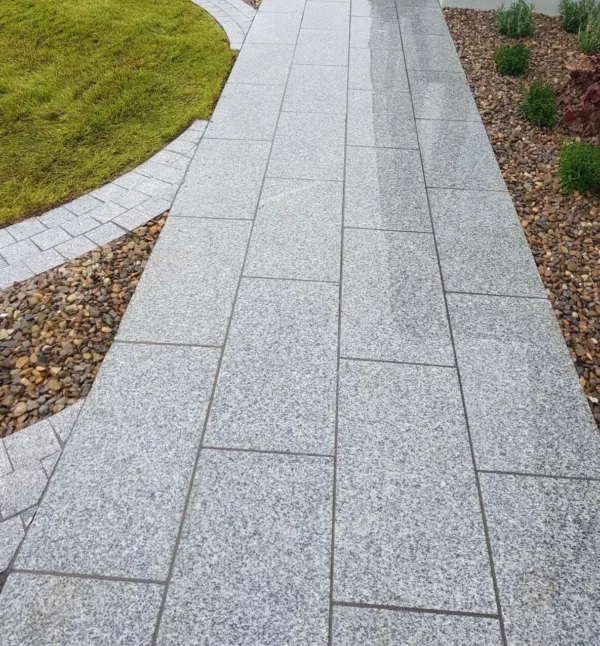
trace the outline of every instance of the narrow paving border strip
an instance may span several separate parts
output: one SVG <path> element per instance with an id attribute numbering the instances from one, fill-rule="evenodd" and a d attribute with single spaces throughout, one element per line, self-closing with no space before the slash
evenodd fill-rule
<path id="1" fill-rule="evenodd" d="M 198 120 L 156 154 L 133 170 L 99 188 L 39 216 L 27 219 L 0 230 L 0 289 L 4 289 L 19 281 L 26 280 L 80 256 L 129 232 L 170 209 L 176 194 L 183 182 L 188 167 L 209 122 Z M 257 11 L 241 0 L 192 0 L 209 13 L 224 30 L 230 42 L 230 48 L 236 50 L 241 47 Z"/>

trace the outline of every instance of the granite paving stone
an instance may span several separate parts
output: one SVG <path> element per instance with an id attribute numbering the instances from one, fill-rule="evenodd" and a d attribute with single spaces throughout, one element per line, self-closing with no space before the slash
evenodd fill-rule
<path id="1" fill-rule="evenodd" d="M 345 357 L 449 365 L 453 365 L 453 355 L 433 237 L 429 234 L 347 229 L 344 234 L 344 257 L 342 286 L 341 354 Z"/>
<path id="2" fill-rule="evenodd" d="M 334 600 L 339 601 L 470 612 L 495 613 L 496 607 L 482 519 L 457 375 L 451 368 L 343 361 L 341 366 L 337 465 Z"/>
<path id="3" fill-rule="evenodd" d="M 427 186 L 434 188 L 451 188 L 506 191 L 506 187 L 482 122 L 421 120 L 417 120 L 417 128 Z"/>
<path id="4" fill-rule="evenodd" d="M 292 65 L 282 109 L 283 111 L 304 112 L 340 113 L 344 114 L 346 110 L 347 94 L 347 71 L 345 67 L 330 66 Z M 336 6 L 336 3 L 323 2 L 327 5 Z"/>
<path id="5" fill-rule="evenodd" d="M 96 244 L 84 235 L 80 235 L 56 246 L 55 250 L 68 260 L 73 259 L 90 251 L 96 248 Z"/>
<path id="6" fill-rule="evenodd" d="M 597 584 L 600 577 L 600 520 L 598 514 L 600 503 L 600 483 L 488 474 L 481 474 L 481 482 L 508 644 L 512 646 L 523 644 L 543 644 L 547 646 L 575 646 L 600 643 L 600 589 Z"/>
<path id="7" fill-rule="evenodd" d="M 36 255 L 39 251 L 39 249 L 31 240 L 27 239 L 5 246 L 0 251 L 0 253 L 5 261 L 11 265 L 30 256 Z"/>
<path id="8" fill-rule="evenodd" d="M 483 469 L 565 476 L 583 476 L 600 477 L 600 437 L 578 380 L 575 369 L 548 301 L 540 299 L 523 299 L 453 294 L 448 294 L 448 303 L 465 400 L 478 468 Z"/>
<path id="9" fill-rule="evenodd" d="M 147 646 L 151 640 L 163 593 L 163 586 L 140 583 L 90 580 L 34 574 L 14 573 L 9 576 L 4 593 L 0 599 L 0 623 L 3 628 L 0 640 L 3 646 L 46 646 L 50 644 L 75 644 L 101 646 Z"/>
<path id="10" fill-rule="evenodd" d="M 338 285 L 293 281 L 277 281 L 243 278 L 218 381 L 205 441 L 208 446 L 215 446 L 310 453 L 333 454 L 336 380 Z"/>
<path id="11" fill-rule="evenodd" d="M 347 607 L 335 607 L 333 615 L 333 646 L 340 646 L 475 646 L 502 646 L 499 624 L 496 619 L 462 616 L 453 616 L 407 612 L 401 612 L 379 609 Z"/>
<path id="12" fill-rule="evenodd" d="M 107 202 L 89 212 L 90 216 L 100 223 L 105 223 L 112 220 L 126 211 L 126 208 L 112 202 Z M 139 176 L 141 181 L 147 180 L 144 176 Z"/>
<path id="13" fill-rule="evenodd" d="M 270 85 L 250 85 L 229 83 L 225 88 L 218 103 L 203 138 L 271 140 L 274 134 L 283 95 L 283 87 Z"/>
<path id="14" fill-rule="evenodd" d="M 39 463 L 38 464 L 15 470 L 6 475 L 0 477 L 0 515 L 5 519 L 10 517 L 38 503 L 40 497 L 46 485 L 47 481 L 46 475 Z"/>
<path id="15" fill-rule="evenodd" d="M 42 273 L 58 266 L 65 262 L 65 258 L 53 249 L 48 249 L 48 250 L 40 252 L 36 254 L 25 258 L 24 262 L 34 274 Z"/>
<path id="16" fill-rule="evenodd" d="M 342 183 L 266 178 L 249 248 L 245 272 L 250 276 L 312 280 L 339 281 L 340 273 L 341 227 L 343 193 Z"/>
<path id="17" fill-rule="evenodd" d="M 399 91 L 408 92 L 408 82 L 403 55 L 397 50 L 373 50 L 366 48 L 351 48 L 349 58 L 349 89 L 355 89 L 377 91 L 385 90 L 390 92 Z"/>
<path id="18" fill-rule="evenodd" d="M 70 236 L 74 237 L 84 233 L 98 226 L 99 223 L 92 217 L 88 215 L 82 215 L 77 217 L 73 221 L 64 222 L 61 226 Z"/>
<path id="19" fill-rule="evenodd" d="M 17 261 L 0 269 L 0 289 L 8 287 L 17 281 L 23 281 L 33 276 L 33 273 L 22 261 L 18 260 Z"/>
<path id="20" fill-rule="evenodd" d="M 278 177 L 300 179 L 334 180 L 343 181 L 344 167 L 345 116 L 341 114 L 291 113 L 282 113 L 279 122 L 267 171 L 267 177 Z"/>
<path id="21" fill-rule="evenodd" d="M 302 14 L 307 0 L 262 0 L 260 7 L 261 13 L 289 13 Z"/>
<path id="22" fill-rule="evenodd" d="M 405 58 L 408 70 L 428 70 L 450 72 L 462 72 L 462 67 L 450 35 L 430 35 L 403 33 L 403 45 Z"/>
<path id="23" fill-rule="evenodd" d="M 88 232 L 87 235 L 96 245 L 100 246 L 108 243 L 126 234 L 128 232 L 111 222 L 108 222 Z"/>
<path id="24" fill-rule="evenodd" d="M 41 459 L 60 449 L 60 446 L 56 438 L 53 428 L 48 420 L 43 420 L 18 432 L 10 435 L 4 439 L 4 444 L 12 465 L 14 469 L 20 469 L 24 467 L 36 465 Z"/>
<path id="25" fill-rule="evenodd" d="M 248 42 L 243 46 L 228 80 L 233 83 L 243 83 L 285 86 L 295 49 L 294 45 L 254 43 Z"/>
<path id="26" fill-rule="evenodd" d="M 246 37 L 245 43 L 282 44 L 296 44 L 301 21 L 301 14 L 291 13 L 277 13 L 259 12 L 254 19 L 251 27 Z"/>
<path id="27" fill-rule="evenodd" d="M 148 219 L 157 217 L 170 209 L 172 203 L 170 199 L 168 200 L 157 197 L 153 197 L 140 204 L 138 208 L 134 209 L 130 212 L 142 213 L 146 214 L 147 218 Z"/>
<path id="28" fill-rule="evenodd" d="M 242 221 L 187 218 L 173 218 L 168 220 L 153 251 L 151 263 L 147 266 L 119 328 L 118 338 L 124 340 L 211 345 L 221 345 L 223 341 L 241 271 L 252 223 Z"/>
<path id="29" fill-rule="evenodd" d="M 35 505 L 24 511 L 20 513 L 20 517 L 25 527 L 28 527 L 31 523 L 38 509 L 38 505 Z"/>
<path id="30" fill-rule="evenodd" d="M 15 238 L 11 235 L 7 228 L 3 229 L 0 229 L 0 248 L 7 246 L 16 242 Z"/>
<path id="31" fill-rule="evenodd" d="M 350 21 L 350 4 L 342 2 L 331 2 L 319 0 L 307 0 L 304 11 L 301 29 L 335 29 L 340 30 L 345 27 L 348 28 Z"/>
<path id="32" fill-rule="evenodd" d="M 157 179 L 145 178 L 138 186 L 137 189 L 140 193 L 151 196 L 155 198 L 159 198 L 170 201 L 174 199 L 179 187 L 175 185 Z M 139 208 L 148 203 L 148 199 L 138 205 Z"/>
<path id="33" fill-rule="evenodd" d="M 397 13 L 396 6 L 393 0 L 387 0 L 383 2 L 373 2 L 373 0 L 352 0 L 351 13 L 352 16 L 363 16 L 376 18 L 380 18 L 388 20 L 397 18 Z"/>
<path id="34" fill-rule="evenodd" d="M 9 460 L 7 451 L 6 450 L 4 441 L 0 439 L 0 477 L 4 476 L 12 471 L 12 466 Z"/>
<path id="35" fill-rule="evenodd" d="M 442 73 L 443 77 L 437 72 L 420 71 L 410 75 L 411 89 L 415 119 L 442 119 L 468 121 L 480 121 L 480 116 L 469 86 L 462 82 L 464 78 L 463 74 Z"/>
<path id="36" fill-rule="evenodd" d="M 161 646 L 183 646 L 201 643 L 205 646 L 221 646 L 225 644 L 259 644 L 263 646 L 310 646 L 327 643 L 329 611 L 331 519 L 333 460 L 321 458 L 212 451 L 204 450 L 201 457 L 157 643 Z"/>
<path id="37" fill-rule="evenodd" d="M 237 141 L 210 139 L 204 138 L 194 159 L 191 164 L 185 181 L 170 212 L 171 217 L 182 215 L 189 217 L 254 219 L 256 209 L 271 146 L 269 142 L 255 141 Z"/>
<path id="38" fill-rule="evenodd" d="M 365 90 L 350 90 L 348 94 L 348 114 L 347 141 L 348 145 L 385 147 L 404 148 L 418 148 L 417 138 L 410 94 L 403 92 L 373 92 Z"/>
<path id="39" fill-rule="evenodd" d="M 347 147 L 344 222 L 347 227 L 372 228 L 412 231 L 431 231 L 430 217 L 419 152 L 415 150 L 401 150 L 382 148 L 356 147 Z"/>
<path id="40" fill-rule="evenodd" d="M 62 442 L 65 443 L 68 439 L 85 400 L 82 399 L 76 403 L 51 416 L 49 420 L 54 430 L 57 434 Z"/>
<path id="41" fill-rule="evenodd" d="M 399 7 L 405 6 L 428 7 L 434 7 L 438 8 L 440 5 L 439 0 L 396 0 L 396 5 Z"/>
<path id="42" fill-rule="evenodd" d="M 303 65 L 328 65 L 347 66 L 349 41 L 347 30 L 302 29 L 299 34 L 293 63 Z"/>
<path id="43" fill-rule="evenodd" d="M 64 205 L 66 208 L 77 216 L 81 216 L 87 213 L 101 204 L 101 202 L 93 196 L 88 194 L 74 200 Z"/>
<path id="44" fill-rule="evenodd" d="M 364 17 L 352 16 L 351 23 L 351 28 L 350 45 L 354 48 L 387 49 L 402 49 L 402 45 L 398 20 L 386 20 L 374 17 Z"/>
<path id="45" fill-rule="evenodd" d="M 202 425 L 217 366 L 218 349 L 115 344 L 108 353 L 76 425 L 76 430 L 64 451 L 45 498 L 17 560 L 19 568 L 161 580 L 166 578 L 199 443 Z"/>
<path id="46" fill-rule="evenodd" d="M 428 7 L 398 6 L 397 10 L 402 34 L 427 35 L 449 35 L 448 28 L 445 21 L 441 7 Z"/>
<path id="47" fill-rule="evenodd" d="M 0 574 L 2 574 L 8 567 L 24 535 L 24 531 L 23 524 L 19 516 L 15 516 L 0 523 Z"/>
<path id="48" fill-rule="evenodd" d="M 42 467 L 48 478 L 50 478 L 59 459 L 61 455 L 61 450 L 58 451 L 46 457 L 41 460 Z"/>
<path id="49" fill-rule="evenodd" d="M 63 222 L 72 221 L 76 216 L 64 207 L 58 207 L 47 212 L 40 216 L 40 221 L 48 227 L 60 226 Z"/>
<path id="50" fill-rule="evenodd" d="M 30 218 L 9 226 L 9 234 L 17 241 L 21 241 L 31 237 L 36 234 L 47 230 L 40 220 L 34 218 Z"/>
<path id="51" fill-rule="evenodd" d="M 509 194 L 501 192 L 436 189 L 429 189 L 429 197 L 445 288 L 449 291 L 468 292 L 537 297 L 545 297 L 545 291 L 534 260 Z"/>
<path id="52" fill-rule="evenodd" d="M 135 207 L 148 198 L 145 194 L 132 187 L 124 188 L 115 183 L 110 183 L 93 192 L 97 198 L 106 202 L 113 202 L 127 209 Z"/>
<path id="53" fill-rule="evenodd" d="M 157 179 L 174 184 L 182 181 L 189 162 L 189 159 L 168 151 L 161 151 L 150 160 L 137 167 L 136 172 L 147 177 Z M 158 160 L 166 156 L 169 158 L 176 158 L 184 160 L 178 165 L 162 163 Z"/>
<path id="54" fill-rule="evenodd" d="M 71 236 L 58 226 L 55 226 L 35 235 L 30 238 L 41 250 L 46 250 L 51 248 L 60 243 L 70 239 Z"/>
<path id="55" fill-rule="evenodd" d="M 138 227 L 146 223 L 151 217 L 146 210 L 142 210 L 143 204 L 138 208 L 131 209 L 116 217 L 112 222 L 126 231 L 132 231 Z M 160 203 L 160 208 L 158 213 L 154 215 L 159 215 L 166 210 L 164 207 L 164 203 Z"/>

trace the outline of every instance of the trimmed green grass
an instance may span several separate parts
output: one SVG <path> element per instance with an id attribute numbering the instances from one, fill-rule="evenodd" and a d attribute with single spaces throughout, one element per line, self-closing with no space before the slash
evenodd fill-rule
<path id="1" fill-rule="evenodd" d="M 209 118 L 234 59 L 224 33 L 207 14 L 189 0 L 0 0 L 0 223 L 6 223 L 24 216 L 37 214 L 97 187 L 147 159 L 195 120 Z"/>

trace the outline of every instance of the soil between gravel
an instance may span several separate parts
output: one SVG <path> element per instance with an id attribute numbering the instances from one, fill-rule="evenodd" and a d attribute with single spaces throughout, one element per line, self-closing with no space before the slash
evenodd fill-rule
<path id="1" fill-rule="evenodd" d="M 562 144 L 575 138 L 560 122 L 551 129 L 542 129 L 528 123 L 518 109 L 532 80 L 548 82 L 558 91 L 568 79 L 567 65 L 578 58 L 574 36 L 563 31 L 557 18 L 535 14 L 536 32 L 525 41 L 531 53 L 530 71 L 525 78 L 504 77 L 496 72 L 493 58 L 498 46 L 516 42 L 497 33 L 494 26 L 495 12 L 464 9 L 445 9 L 444 14 L 496 156 L 537 264 L 596 421 L 600 426 L 600 288 L 600 200 L 599 195 L 562 194 L 558 177 L 559 150 Z M 597 138 L 589 138 L 590 143 L 598 144 Z"/>
<path id="2" fill-rule="evenodd" d="M 132 232 L 73 261 L 0 292 L 0 437 L 7 436 L 61 410 L 87 395 L 105 355 L 109 348 L 166 218 L 165 214 Z"/>

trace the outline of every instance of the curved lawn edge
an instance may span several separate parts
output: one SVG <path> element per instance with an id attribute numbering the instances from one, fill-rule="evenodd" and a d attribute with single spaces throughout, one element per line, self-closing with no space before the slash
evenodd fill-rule
<path id="1" fill-rule="evenodd" d="M 31 217 L 0 229 L 0 289 L 5 289 L 13 284 L 30 278 L 78 257 L 129 232 L 170 209 L 176 194 L 182 183 L 188 167 L 207 126 L 207 121 L 197 120 L 181 134 L 148 160 L 114 180 L 71 201 L 37 216 Z M 231 49 L 240 49 L 256 11 L 242 0 L 191 0 L 206 11 L 224 30 L 229 40 Z"/>

